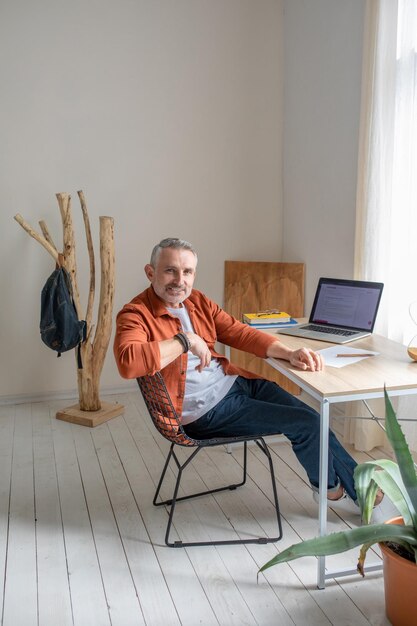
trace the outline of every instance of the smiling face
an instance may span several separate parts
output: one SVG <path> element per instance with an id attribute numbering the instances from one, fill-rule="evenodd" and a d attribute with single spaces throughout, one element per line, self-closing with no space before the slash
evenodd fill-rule
<path id="1" fill-rule="evenodd" d="M 145 267 L 145 272 L 152 285 L 155 292 L 167 307 L 178 308 L 183 301 L 190 295 L 195 279 L 197 259 L 193 252 L 185 249 L 163 248 L 160 252 L 159 256 L 154 267 L 148 263 Z"/>

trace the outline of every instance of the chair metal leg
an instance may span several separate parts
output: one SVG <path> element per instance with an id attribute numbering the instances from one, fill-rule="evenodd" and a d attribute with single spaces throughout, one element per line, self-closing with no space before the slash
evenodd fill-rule
<path id="1" fill-rule="evenodd" d="M 165 538 L 166 545 L 170 547 L 183 547 L 213 545 L 258 544 L 263 544 L 278 541 L 282 536 L 282 531 L 274 473 L 272 461 L 269 451 L 263 439 L 261 438 L 255 442 L 266 455 L 269 462 L 273 488 L 274 499 L 279 531 L 279 536 L 272 538 L 243 539 L 235 540 L 225 540 L 194 542 L 184 542 L 180 540 L 172 542 L 169 539 L 176 503 L 180 501 L 194 498 L 227 490 L 233 490 L 245 484 L 247 476 L 247 441 L 244 442 L 243 469 L 243 477 L 241 482 L 180 497 L 178 495 L 183 470 L 184 470 L 202 448 L 198 447 L 192 452 L 183 464 L 180 463 L 175 453 L 174 448 L 175 444 L 172 443 L 157 487 L 153 502 L 154 506 L 169 505 L 170 509 Z M 171 458 L 173 458 L 177 466 L 178 472 L 172 499 L 156 502 Z"/>
<path id="2" fill-rule="evenodd" d="M 158 507 L 158 504 L 164 504 L 162 503 L 157 503 L 156 501 L 166 473 L 171 457 L 175 454 L 173 449 L 175 444 L 173 443 L 172 443 L 162 471 L 153 500 L 153 504 Z"/>
<path id="3" fill-rule="evenodd" d="M 171 458 L 175 461 L 180 474 L 194 458 L 203 447 L 197 447 L 183 464 L 180 463 L 174 449 L 175 444 L 171 444 L 170 450 L 165 463 L 157 488 L 153 501 L 154 506 L 167 505 L 171 505 L 174 499 L 174 497 L 168 500 L 158 502 L 156 501 Z M 176 502 L 193 498 L 226 490 L 233 490 L 246 483 L 247 469 L 247 449 L 246 442 L 244 442 L 244 458 L 243 477 L 241 482 L 228 485 L 222 487 L 195 493 L 180 497 L 175 498 Z"/>
<path id="4" fill-rule="evenodd" d="M 275 476 L 273 463 L 271 455 L 268 447 L 263 438 L 258 438 L 260 439 L 254 441 L 258 446 L 265 454 L 268 460 L 270 471 L 271 480 L 274 499 L 274 503 L 277 519 L 279 533 L 277 537 L 268 539 L 268 542 L 274 542 L 279 541 L 282 537 L 282 528 L 281 519 L 276 486 Z"/>

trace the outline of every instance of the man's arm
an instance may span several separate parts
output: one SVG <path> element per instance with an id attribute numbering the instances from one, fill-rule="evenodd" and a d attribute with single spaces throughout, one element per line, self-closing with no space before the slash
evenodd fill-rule
<path id="1" fill-rule="evenodd" d="M 183 345 L 174 337 L 178 330 L 172 329 L 173 337 L 165 339 L 150 341 L 145 321 L 138 315 L 137 311 L 127 308 L 119 313 L 117 317 L 114 344 L 114 353 L 119 372 L 122 377 L 130 379 L 149 374 L 153 375 L 156 371 L 160 371 L 180 356 L 184 350 Z M 211 353 L 205 341 L 195 333 L 186 333 L 191 345 L 190 350 L 194 355 L 200 358 L 200 365 L 196 368 L 200 371 L 209 365 L 211 360 Z"/>
<path id="2" fill-rule="evenodd" d="M 158 343 L 160 355 L 160 368 L 162 369 L 177 358 L 183 353 L 184 349 L 182 345 L 177 339 L 171 338 L 172 339 L 163 340 Z"/>
<path id="3" fill-rule="evenodd" d="M 216 307 L 213 315 L 218 333 L 218 339 L 223 343 L 230 346 L 250 353 L 262 358 L 268 357 L 284 359 L 289 361 L 293 366 L 303 370 L 320 371 L 323 367 L 323 360 L 321 355 L 308 348 L 303 348 L 296 350 L 292 350 L 275 337 L 260 330 L 252 328 L 248 325 L 237 320 L 216 305 Z"/>
<path id="4" fill-rule="evenodd" d="M 146 320 L 134 306 L 126 305 L 118 314 L 116 320 L 116 327 L 113 350 L 119 372 L 122 377 L 130 379 L 146 375 L 152 375 L 181 354 L 183 350 L 182 345 L 173 338 L 177 331 L 173 326 L 171 338 L 165 339 L 162 335 L 160 340 L 150 338 L 150 333 Z M 162 355 L 160 347 L 164 343 Z M 160 366 L 163 360 L 165 365 Z"/>

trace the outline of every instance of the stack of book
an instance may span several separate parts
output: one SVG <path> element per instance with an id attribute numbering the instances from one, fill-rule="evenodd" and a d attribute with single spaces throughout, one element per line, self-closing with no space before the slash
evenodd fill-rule
<path id="1" fill-rule="evenodd" d="M 286 327 L 297 324 L 296 320 L 291 317 L 288 313 L 276 310 L 269 310 L 265 311 L 260 311 L 256 313 L 247 313 L 243 314 L 243 321 L 252 327 L 264 329 Z"/>

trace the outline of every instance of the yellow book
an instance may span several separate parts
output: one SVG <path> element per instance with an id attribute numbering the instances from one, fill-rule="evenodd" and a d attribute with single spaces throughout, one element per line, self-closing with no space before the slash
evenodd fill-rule
<path id="1" fill-rule="evenodd" d="M 248 324 L 254 324 L 258 325 L 262 324 L 285 323 L 289 322 L 291 320 L 291 316 L 287 312 L 272 310 L 274 311 L 260 311 L 256 313 L 247 313 L 243 314 L 243 321 Z"/>

